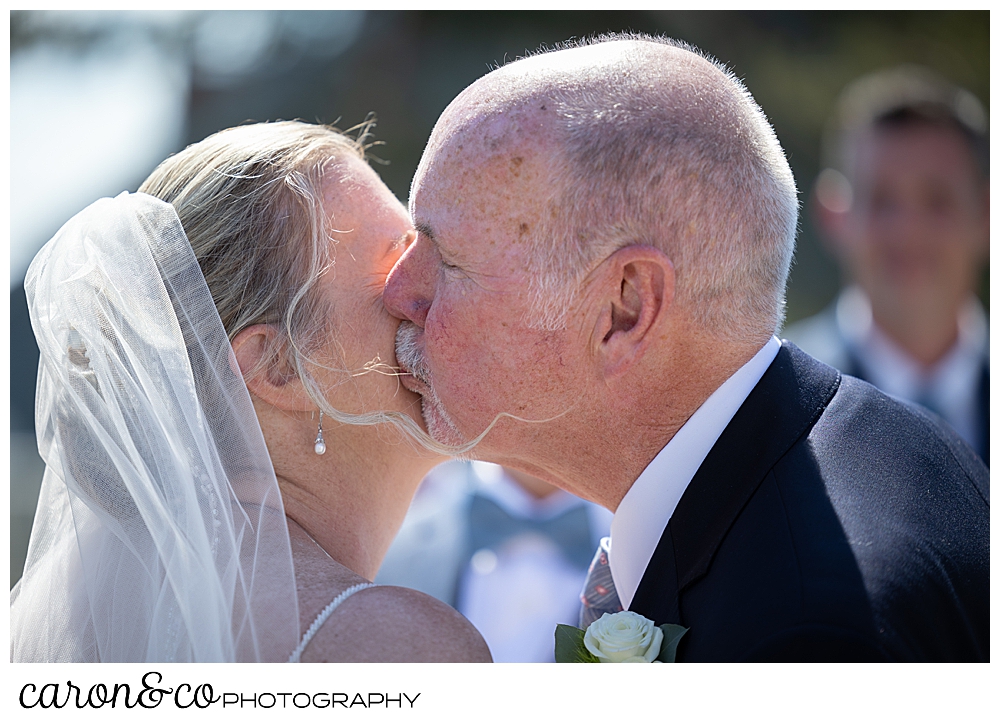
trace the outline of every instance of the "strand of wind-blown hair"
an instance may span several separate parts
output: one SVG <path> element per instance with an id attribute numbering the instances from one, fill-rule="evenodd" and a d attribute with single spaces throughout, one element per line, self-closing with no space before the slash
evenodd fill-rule
<path id="1" fill-rule="evenodd" d="M 343 412 L 331 406 L 311 376 L 300 373 L 300 377 L 309 394 L 326 416 L 343 424 L 363 426 L 371 426 L 388 423 L 399 429 L 428 450 L 447 456 L 458 456 L 466 454 L 481 442 L 501 419 L 506 418 L 530 424 L 541 424 L 551 422 L 569 413 L 575 405 L 549 418 L 534 420 L 521 417 L 505 412 L 499 412 L 482 432 L 471 440 L 461 445 L 448 445 L 437 441 L 428 434 L 407 414 L 393 410 L 362 413 L 358 414 Z"/>

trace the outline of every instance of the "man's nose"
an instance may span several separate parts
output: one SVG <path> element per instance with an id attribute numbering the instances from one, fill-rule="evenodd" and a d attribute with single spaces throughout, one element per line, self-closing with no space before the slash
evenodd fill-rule
<path id="1" fill-rule="evenodd" d="M 387 278 L 382 301 L 389 313 L 400 319 L 409 320 L 423 328 L 433 297 L 436 275 L 436 266 L 432 257 L 435 253 L 431 244 L 418 236 L 396 263 Z"/>

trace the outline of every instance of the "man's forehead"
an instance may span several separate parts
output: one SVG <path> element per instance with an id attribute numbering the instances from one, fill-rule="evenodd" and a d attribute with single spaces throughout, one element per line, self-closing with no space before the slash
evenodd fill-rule
<path id="1" fill-rule="evenodd" d="M 949 124 L 917 121 L 910 123 L 895 125 L 880 125 L 874 124 L 857 130 L 848 136 L 845 148 L 847 155 L 869 153 L 874 149 L 890 146 L 908 146 L 917 147 L 930 145 L 954 145 L 967 150 L 971 155 L 973 151 L 971 144 L 961 131 Z"/>
<path id="2" fill-rule="evenodd" d="M 496 163 L 498 158 L 550 151 L 557 144 L 552 131 L 552 119 L 543 98 L 532 104 L 499 112 L 476 112 L 450 123 L 443 122 L 436 127 L 420 165 L 436 164 L 444 161 L 484 163 Z"/>
<path id="3" fill-rule="evenodd" d="M 488 117 L 477 123 L 468 125 L 427 148 L 414 180 L 414 198 L 428 194 L 438 196 L 437 192 L 446 189 L 452 203 L 459 201 L 456 194 L 464 195 L 466 191 L 486 190 L 492 194 L 509 195 L 514 189 L 509 186 L 522 188 L 537 181 L 547 166 L 551 166 L 558 155 L 558 148 L 541 123 L 522 114 L 517 117 Z"/>
<path id="4" fill-rule="evenodd" d="M 446 254 L 455 257 L 487 242 L 496 253 L 513 253 L 529 244 L 556 194 L 556 185 L 552 180 L 544 154 L 531 143 L 493 148 L 479 138 L 471 145 L 467 142 L 422 167 L 422 172 L 415 180 L 411 201 L 411 213 L 416 229 Z"/>
<path id="5" fill-rule="evenodd" d="M 978 172 L 972 148 L 959 131 L 950 127 L 926 124 L 917 124 L 910 126 L 882 128 L 875 127 L 862 134 L 856 139 L 853 160 L 859 170 L 871 170 L 889 165 L 916 166 L 920 167 L 940 165 L 943 161 L 949 166 L 959 166 L 973 176 L 977 176 Z"/>

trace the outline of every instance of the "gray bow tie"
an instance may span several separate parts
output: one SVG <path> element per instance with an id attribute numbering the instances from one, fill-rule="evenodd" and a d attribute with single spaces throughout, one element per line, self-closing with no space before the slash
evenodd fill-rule
<path id="1" fill-rule="evenodd" d="M 541 520 L 515 518 L 490 498 L 475 493 L 472 499 L 469 514 L 470 548 L 472 553 L 484 548 L 496 550 L 508 539 L 522 534 L 535 533 L 557 544 L 569 562 L 576 567 L 585 569 L 591 557 L 592 541 L 587 509 L 581 505 L 573 508 L 551 519 Z"/>

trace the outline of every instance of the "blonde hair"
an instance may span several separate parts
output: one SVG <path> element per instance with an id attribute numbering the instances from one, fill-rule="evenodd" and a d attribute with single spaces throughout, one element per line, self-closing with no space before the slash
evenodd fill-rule
<path id="1" fill-rule="evenodd" d="M 255 323 L 280 324 L 288 338 L 302 344 L 317 333 L 315 308 L 308 294 L 327 261 L 328 235 L 320 198 L 323 172 L 329 163 L 345 155 L 364 158 L 364 148 L 358 141 L 330 127 L 292 121 L 241 126 L 217 132 L 162 162 L 137 190 L 173 204 L 197 258 L 229 338 Z"/>
<path id="2" fill-rule="evenodd" d="M 379 413 L 351 415 L 332 408 L 307 370 L 310 354 L 329 336 L 329 310 L 312 291 L 321 275 L 333 262 L 329 222 L 322 205 L 324 175 L 328 168 L 347 157 L 365 159 L 365 145 L 372 122 L 370 118 L 353 137 L 329 126 L 293 121 L 253 124 L 226 129 L 192 145 L 161 163 L 138 190 L 173 204 L 201 268 L 229 339 L 254 324 L 268 324 L 279 330 L 261 357 L 263 365 L 279 359 L 293 367 L 313 401 L 329 416 L 346 423 L 376 423 L 387 419 Z"/>
<path id="3" fill-rule="evenodd" d="M 261 365 L 283 360 L 293 368 L 308 394 L 322 412 L 339 423 L 359 425 L 394 424 L 424 446 L 441 454 L 459 454 L 472 448 L 487 432 L 456 448 L 434 441 L 406 413 L 376 410 L 353 415 L 333 408 L 308 369 L 309 355 L 334 332 L 329 327 L 330 311 L 312 291 L 320 277 L 332 263 L 329 220 L 322 207 L 324 173 L 346 157 L 364 159 L 374 121 L 371 117 L 351 135 L 331 127 L 295 121 L 252 124 L 220 131 L 172 156 L 159 165 L 137 190 L 173 204 L 196 256 L 229 339 L 253 324 L 268 324 L 279 330 L 262 356 Z"/>

